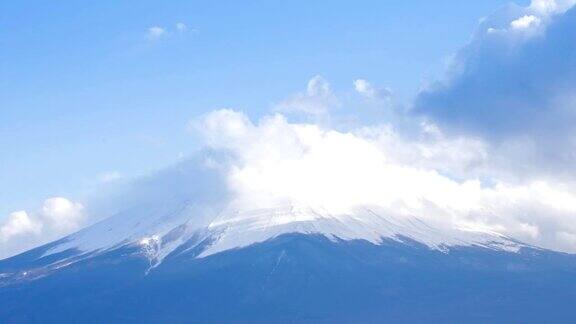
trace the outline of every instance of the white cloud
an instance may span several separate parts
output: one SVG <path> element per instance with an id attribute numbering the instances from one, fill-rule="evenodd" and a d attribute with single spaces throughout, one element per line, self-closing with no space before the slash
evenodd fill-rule
<path id="1" fill-rule="evenodd" d="M 82 204 L 73 202 L 65 198 L 59 197 L 53 197 L 45 200 L 42 206 L 39 210 L 33 212 L 21 211 L 13 212 L 5 219 L 0 224 L 0 259 L 22 252 L 39 245 L 47 243 L 71 233 L 79 229 L 86 224 L 87 219 Z"/>
<path id="2" fill-rule="evenodd" d="M 59 232 L 69 232 L 79 228 L 84 218 L 84 208 L 82 204 L 73 202 L 65 198 L 60 197 L 56 197 L 45 200 L 40 217 L 54 229 Z"/>
<path id="3" fill-rule="evenodd" d="M 374 95 L 375 91 L 374 90 L 369 82 L 363 79 L 358 79 L 353 82 L 353 83 L 355 90 L 359 93 L 370 97 Z"/>
<path id="4" fill-rule="evenodd" d="M 366 80 L 362 79 L 357 79 L 353 81 L 354 88 L 358 93 L 366 98 L 371 99 L 383 99 L 385 100 L 390 98 L 391 94 L 391 90 L 387 88 L 375 88 L 371 83 Z"/>
<path id="5" fill-rule="evenodd" d="M 534 28 L 540 26 L 541 22 L 540 18 L 537 17 L 533 15 L 525 15 L 515 20 L 510 23 L 511 28 L 515 30 L 525 30 L 530 28 Z"/>
<path id="6" fill-rule="evenodd" d="M 158 26 L 153 26 L 149 28 L 148 29 L 147 34 L 150 39 L 158 39 L 165 35 L 166 33 L 166 29 L 162 27 Z"/>
<path id="7" fill-rule="evenodd" d="M 555 0 L 533 0 L 530 5 L 529 8 L 541 14 L 547 14 L 555 12 L 558 10 L 558 6 Z"/>
<path id="8" fill-rule="evenodd" d="M 486 27 L 487 34 L 499 34 L 502 36 L 510 37 L 512 42 L 519 40 L 521 41 L 528 39 L 532 36 L 537 35 L 544 31 L 550 23 L 554 20 L 555 16 L 563 14 L 570 9 L 576 4 L 576 0 L 533 0 L 528 7 L 515 7 L 516 10 L 510 10 L 503 15 L 506 17 L 513 16 L 514 18 L 510 19 L 508 25 L 499 27 L 493 26 Z M 496 13 L 493 20 L 497 22 L 502 19 Z M 518 32 L 522 33 L 518 40 Z M 487 19 L 485 17 L 483 24 Z"/>
<path id="9" fill-rule="evenodd" d="M 340 102 L 333 93 L 328 82 L 321 76 L 317 75 L 309 80 L 305 91 L 292 96 L 278 105 L 278 110 L 289 113 L 298 113 L 317 117 L 328 113 L 331 109 L 339 106 Z"/>
<path id="10" fill-rule="evenodd" d="M 124 175 L 121 173 L 117 171 L 109 171 L 111 172 L 106 172 L 101 174 L 99 177 L 99 181 L 103 183 L 109 183 L 114 182 L 123 178 L 124 178 Z"/>
<path id="11" fill-rule="evenodd" d="M 398 216 L 413 215 L 434 223 L 449 223 L 456 227 L 492 229 L 536 245 L 572 251 L 576 251 L 576 245 L 567 243 L 565 233 L 576 234 L 576 189 L 559 183 L 543 180 L 520 183 L 508 183 L 494 176 L 485 183 L 465 173 L 490 157 L 489 147 L 475 139 L 442 137 L 431 125 L 423 125 L 421 140 L 406 140 L 388 126 L 355 129 L 347 132 L 326 129 L 313 124 L 289 123 L 283 115 L 268 116 L 255 125 L 244 114 L 228 110 L 219 110 L 203 118 L 205 140 L 210 149 L 225 153 L 225 158 L 210 157 L 210 165 L 225 172 L 230 190 L 234 193 L 231 205 L 235 209 L 270 208 L 279 205 L 292 204 L 324 209 L 334 213 L 345 213 L 359 206 L 378 206 Z M 445 174 L 458 169 L 462 170 L 458 180 Z"/>
<path id="12" fill-rule="evenodd" d="M 187 25 L 181 22 L 178 22 L 176 25 L 176 29 L 180 32 L 185 32 L 187 29 L 188 28 Z"/>
<path id="13" fill-rule="evenodd" d="M 147 33 L 147 38 L 150 40 L 156 40 L 169 37 L 167 36 L 172 36 L 176 33 L 180 34 L 191 33 L 195 34 L 199 32 L 198 30 L 193 28 L 189 28 L 189 26 L 182 22 L 177 22 L 174 26 L 174 28 L 168 28 L 161 26 L 153 26 L 148 28 Z"/>
<path id="14" fill-rule="evenodd" d="M 10 214 L 7 218 L 4 223 L 0 228 L 0 240 L 4 243 L 16 236 L 28 234 L 39 234 L 43 226 L 39 223 L 34 223 L 25 211 L 18 211 Z"/>
<path id="15" fill-rule="evenodd" d="M 576 70 L 568 57 L 572 57 L 576 47 L 571 41 L 576 33 L 575 23 L 576 8 L 569 9 L 576 1 L 533 1 L 529 7 L 507 7 L 482 22 L 479 31 L 465 47 L 458 52 L 445 78 L 429 84 L 417 97 L 413 110 L 437 124 L 447 133 L 482 137 L 498 148 L 493 150 L 493 162 L 499 165 L 500 171 L 514 173 L 516 177 L 532 179 L 546 177 L 576 181 L 574 167 L 576 130 L 573 126 L 576 120 L 575 108 L 576 98 L 572 90 L 576 80 Z"/>
<path id="16" fill-rule="evenodd" d="M 559 14 L 564 12 L 569 9 L 576 4 L 576 0 L 533 0 L 527 9 L 535 12 L 541 15 L 546 15 Z"/>

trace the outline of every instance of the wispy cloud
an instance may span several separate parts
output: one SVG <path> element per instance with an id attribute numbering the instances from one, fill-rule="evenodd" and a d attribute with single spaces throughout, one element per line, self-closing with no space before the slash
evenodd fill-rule
<path id="1" fill-rule="evenodd" d="M 277 106 L 277 110 L 287 113 L 292 113 L 308 115 L 316 117 L 327 114 L 330 110 L 339 106 L 340 102 L 333 93 L 329 84 L 322 76 L 316 75 L 309 80 L 305 91 L 296 94 L 281 102 Z"/>
<path id="2" fill-rule="evenodd" d="M 355 91 L 364 97 L 369 99 L 373 99 L 386 100 L 390 99 L 392 92 L 389 88 L 375 88 L 371 83 L 364 79 L 355 79 L 353 83 Z"/>
<path id="3" fill-rule="evenodd" d="M 147 35 L 149 39 L 155 40 L 160 38 L 166 35 L 166 29 L 163 27 L 157 26 L 153 26 L 149 28 L 148 27 Z"/>
<path id="4" fill-rule="evenodd" d="M 194 28 L 191 28 L 186 24 L 182 22 L 177 22 L 172 29 L 170 28 L 162 26 L 155 26 L 149 27 L 146 34 L 148 39 L 153 40 L 157 40 L 175 35 L 176 34 L 185 34 L 187 33 L 196 34 L 200 31 Z"/>
<path id="5" fill-rule="evenodd" d="M 176 27 L 177 31 L 181 32 L 185 32 L 188 28 L 187 25 L 181 22 L 178 22 L 176 25 Z"/>
<path id="6" fill-rule="evenodd" d="M 110 183 L 124 178 L 124 175 L 121 173 L 117 171 L 111 171 L 103 173 L 99 176 L 99 181 L 103 183 Z"/>

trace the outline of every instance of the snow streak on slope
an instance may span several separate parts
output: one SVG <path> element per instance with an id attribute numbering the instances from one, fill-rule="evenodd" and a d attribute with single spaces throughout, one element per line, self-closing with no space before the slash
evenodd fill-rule
<path id="1" fill-rule="evenodd" d="M 107 250 L 130 244 L 138 243 L 144 246 L 148 245 L 155 241 L 159 240 L 170 232 L 180 227 L 193 228 L 198 228 L 203 225 L 201 209 L 194 205 L 179 203 L 172 207 L 168 205 L 145 205 L 125 211 L 78 232 L 64 239 L 62 243 L 49 250 L 46 254 L 52 254 L 71 249 L 76 249 L 83 252 L 89 252 Z"/>

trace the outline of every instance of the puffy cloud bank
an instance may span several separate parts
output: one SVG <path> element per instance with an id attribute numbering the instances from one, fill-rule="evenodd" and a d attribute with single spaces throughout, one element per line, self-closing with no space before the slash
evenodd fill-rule
<path id="1" fill-rule="evenodd" d="M 354 208 L 362 206 L 378 206 L 399 217 L 416 216 L 433 223 L 448 223 L 454 227 L 497 231 L 530 243 L 562 250 L 576 251 L 576 188 L 544 179 L 523 183 L 508 183 L 495 178 L 483 179 L 466 177 L 490 158 L 489 146 L 475 139 L 460 137 L 446 137 L 430 125 L 422 124 L 418 138 L 405 139 L 388 124 L 341 131 L 304 123 L 291 123 L 282 114 L 271 115 L 254 124 L 243 113 L 230 110 L 218 110 L 206 116 L 197 125 L 205 137 L 206 145 L 216 153 L 206 156 L 206 165 L 223 172 L 232 196 L 230 208 L 242 210 L 272 207 L 282 205 L 310 206 L 323 209 L 335 214 L 352 212 Z M 459 176 L 449 176 L 450 171 Z"/>
<path id="2" fill-rule="evenodd" d="M 55 197 L 45 200 L 41 208 L 33 212 L 21 211 L 14 212 L 0 222 L 0 259 L 26 250 L 58 238 L 71 233 L 82 227 L 85 223 L 86 219 L 83 205 L 61 197 Z"/>
<path id="3" fill-rule="evenodd" d="M 576 0 L 534 0 L 529 7 L 510 6 L 483 20 L 471 42 L 456 55 L 448 78 L 432 84 L 418 96 L 415 106 L 415 111 L 425 116 L 445 129 L 455 133 L 480 136 L 489 140 L 504 151 L 512 151 L 507 158 L 517 161 L 529 161 L 530 172 L 541 172 L 565 176 L 573 175 L 576 143 L 576 27 L 576 10 L 573 6 Z"/>

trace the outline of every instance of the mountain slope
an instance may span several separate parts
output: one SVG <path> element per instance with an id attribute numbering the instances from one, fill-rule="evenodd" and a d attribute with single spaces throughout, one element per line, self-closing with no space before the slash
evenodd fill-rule
<path id="1" fill-rule="evenodd" d="M 64 321 L 91 323 L 143 323 L 269 322 L 420 322 L 424 321 L 451 322 L 507 323 L 568 322 L 576 317 L 576 311 L 572 306 L 576 293 L 576 260 L 573 256 L 525 247 L 516 253 L 479 247 L 458 247 L 444 253 L 413 241 L 386 240 L 379 245 L 360 240 L 334 241 L 318 235 L 286 234 L 265 242 L 200 258 L 201 248 L 170 256 L 154 270 L 147 273 L 148 263 L 139 249 L 126 247 L 77 262 L 47 277 L 0 288 L 0 321 L 4 323 L 47 323 Z"/>

